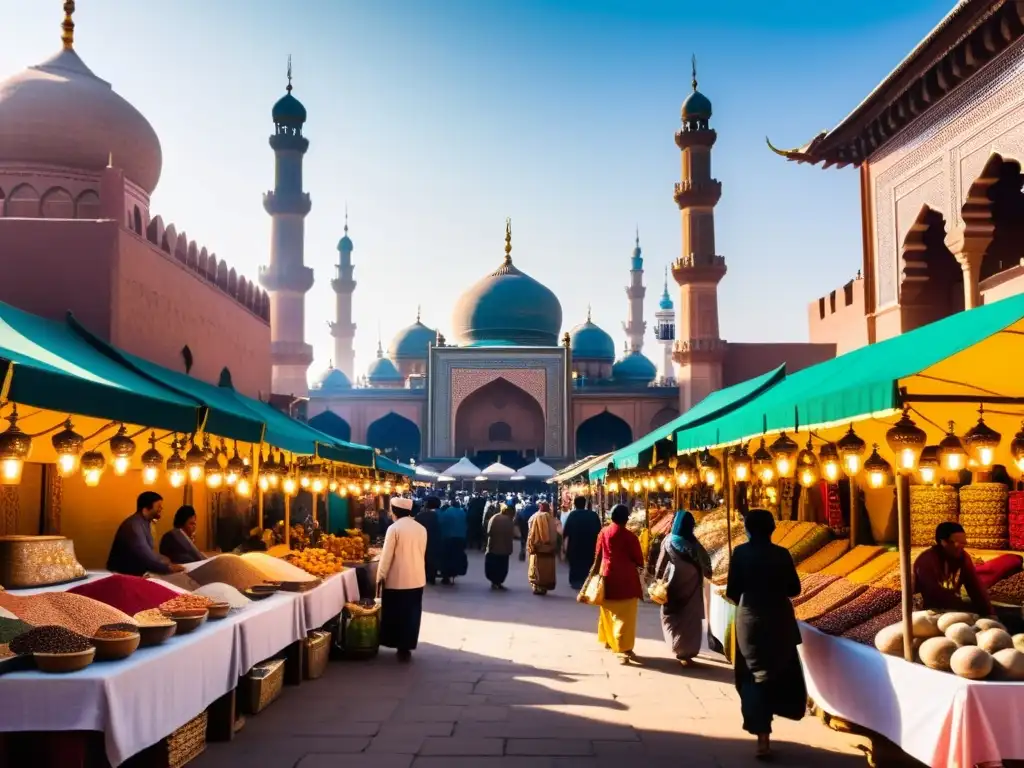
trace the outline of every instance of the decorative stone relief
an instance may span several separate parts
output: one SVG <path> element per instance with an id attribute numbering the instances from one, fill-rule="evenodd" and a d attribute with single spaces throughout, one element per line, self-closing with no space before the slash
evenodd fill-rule
<path id="1" fill-rule="evenodd" d="M 546 377 L 544 369 L 480 369 L 452 368 L 451 373 L 452 384 L 451 407 L 453 422 L 460 406 L 468 396 L 482 387 L 502 377 L 524 391 L 536 400 L 545 416 L 547 412 Z"/>

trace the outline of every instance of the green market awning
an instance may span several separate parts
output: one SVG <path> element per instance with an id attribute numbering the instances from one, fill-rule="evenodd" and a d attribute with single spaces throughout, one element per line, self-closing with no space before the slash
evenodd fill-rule
<path id="1" fill-rule="evenodd" d="M 546 481 L 550 484 L 566 482 L 586 473 L 593 467 L 604 466 L 608 463 L 614 452 L 610 452 L 600 455 L 591 455 L 579 460 L 568 466 Z"/>
<path id="2" fill-rule="evenodd" d="M 712 393 L 683 414 L 625 447 L 612 454 L 610 461 L 618 470 L 639 467 L 645 455 L 649 452 L 648 460 L 657 460 L 655 447 L 658 442 L 675 440 L 674 436 L 678 433 L 712 421 L 725 414 L 740 408 L 776 386 L 785 379 L 785 364 L 769 372 Z M 590 479 L 600 480 L 606 475 L 608 462 L 590 469 Z"/>
<path id="3" fill-rule="evenodd" d="M 416 472 L 415 468 L 404 465 L 389 458 L 383 455 L 374 455 L 375 468 L 381 471 L 399 475 L 410 478 L 416 477 Z"/>
<path id="4" fill-rule="evenodd" d="M 1024 394 L 1024 378 L 1020 374 L 1024 357 L 1024 293 L 957 314 L 912 331 L 853 351 L 832 360 L 796 372 L 743 407 L 703 425 L 677 433 L 677 451 L 684 452 L 740 442 L 768 432 L 829 427 L 856 420 L 889 417 L 905 403 L 933 403 L 926 414 L 932 423 L 917 422 L 934 437 L 942 436 L 941 427 L 951 418 L 966 428 L 977 415 L 978 401 L 992 397 L 1017 398 Z M 987 415 L 985 420 L 1003 432 L 1005 443 L 1019 426 L 1021 405 L 1004 414 L 1005 406 Z M 927 408 L 923 405 L 915 405 L 915 411 Z M 1002 427 L 992 423 L 1002 419 Z"/>
<path id="5" fill-rule="evenodd" d="M 6 391 L 3 396 L 15 403 L 58 412 L 183 432 L 195 431 L 201 419 L 202 404 L 196 400 L 172 391 L 124 367 L 92 346 L 65 323 L 46 319 L 0 303 L 0 355 Z"/>

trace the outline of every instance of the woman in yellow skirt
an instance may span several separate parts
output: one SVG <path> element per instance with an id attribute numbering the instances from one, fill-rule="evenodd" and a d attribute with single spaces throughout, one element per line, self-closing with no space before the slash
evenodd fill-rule
<path id="1" fill-rule="evenodd" d="M 625 527 L 630 513 L 626 505 L 618 504 L 611 511 L 612 523 L 602 530 L 598 538 L 595 564 L 604 580 L 604 598 L 599 610 L 598 640 L 619 656 L 621 663 L 626 664 L 635 659 L 634 648 L 636 633 L 638 604 L 643 594 L 638 570 L 645 566 L 639 538 Z"/>

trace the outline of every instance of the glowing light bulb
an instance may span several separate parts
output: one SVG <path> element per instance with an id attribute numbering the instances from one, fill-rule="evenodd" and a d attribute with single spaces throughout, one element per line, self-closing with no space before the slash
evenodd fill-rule
<path id="1" fill-rule="evenodd" d="M 708 486 L 713 487 L 717 486 L 718 480 L 717 472 L 713 469 L 707 469 L 705 477 L 705 482 Z"/>
<path id="2" fill-rule="evenodd" d="M 898 459 L 900 467 L 905 470 L 910 471 L 914 470 L 917 464 L 918 454 L 913 448 L 904 448 L 900 450 Z"/>
<path id="3" fill-rule="evenodd" d="M 817 481 L 817 473 L 810 468 L 801 469 L 799 481 L 804 488 L 811 488 Z"/>
<path id="4" fill-rule="evenodd" d="M 62 477 L 68 477 L 74 474 L 78 466 L 79 458 L 77 454 L 63 453 L 58 456 L 57 461 L 58 471 Z"/>
<path id="5" fill-rule="evenodd" d="M 219 472 L 211 472 L 206 475 L 206 486 L 214 490 L 220 488 L 223 483 L 223 475 Z"/>
<path id="6" fill-rule="evenodd" d="M 884 486 L 886 479 L 886 472 L 874 470 L 868 473 L 868 478 L 870 487 L 875 488 L 880 488 Z"/>
<path id="7" fill-rule="evenodd" d="M 640 482 L 635 482 L 633 488 L 634 493 L 638 493 L 642 490 L 642 486 Z"/>
<path id="8" fill-rule="evenodd" d="M 734 479 L 738 482 L 746 482 L 749 478 L 749 466 L 746 464 L 737 464 L 734 468 Z"/>
<path id="9" fill-rule="evenodd" d="M 959 471 L 965 466 L 964 455 L 959 453 L 946 453 L 943 458 L 946 469 L 952 471 Z"/>
<path id="10" fill-rule="evenodd" d="M 332 493 L 336 492 L 339 488 L 337 481 L 332 479 L 328 484 L 328 490 Z"/>
<path id="11" fill-rule="evenodd" d="M 833 460 L 823 462 L 822 469 L 823 475 L 829 483 L 834 483 L 838 480 L 840 472 L 839 464 Z"/>
<path id="12" fill-rule="evenodd" d="M 184 483 L 186 475 L 182 470 L 174 470 L 169 473 L 169 483 L 174 488 L 180 488 Z"/>
<path id="13" fill-rule="evenodd" d="M 861 467 L 861 457 L 853 454 L 847 454 L 844 458 L 844 469 L 847 475 L 852 477 L 860 473 Z"/>
<path id="14" fill-rule="evenodd" d="M 766 466 L 761 468 L 760 474 L 760 478 L 762 482 L 766 484 L 771 483 L 774 478 L 775 473 L 773 468 L 769 466 Z"/>
<path id="15" fill-rule="evenodd" d="M 145 485 L 151 485 L 155 483 L 159 475 L 159 469 L 155 466 L 150 465 L 144 467 L 142 473 L 142 480 Z"/>
<path id="16" fill-rule="evenodd" d="M 192 464 L 188 469 L 188 473 L 189 479 L 193 482 L 198 482 L 203 476 L 203 466 Z"/>
<path id="17" fill-rule="evenodd" d="M 258 480 L 258 484 L 261 491 L 265 492 L 269 490 L 270 484 L 267 475 L 260 475 Z"/>
<path id="18" fill-rule="evenodd" d="M 308 489 L 311 485 L 311 481 L 309 475 L 302 475 L 299 480 L 300 486 L 304 489 Z"/>
<path id="19" fill-rule="evenodd" d="M 790 475 L 792 466 L 789 457 L 779 456 L 776 461 L 777 469 L 780 476 L 785 477 Z"/>
<path id="20" fill-rule="evenodd" d="M 237 481 L 234 485 L 235 492 L 241 497 L 249 497 L 251 494 L 251 485 L 248 479 L 243 476 L 237 479 Z"/>
<path id="21" fill-rule="evenodd" d="M 83 471 L 83 474 L 85 485 L 89 487 L 95 487 L 98 485 L 102 475 L 102 469 L 91 468 Z"/>
<path id="22" fill-rule="evenodd" d="M 275 474 L 268 474 L 263 476 L 267 479 L 268 485 L 270 488 L 275 489 L 279 486 L 280 482 L 280 478 Z"/>
<path id="23" fill-rule="evenodd" d="M 341 486 L 338 491 L 338 492 L 341 497 L 346 497 L 348 494 L 349 490 L 346 486 Z"/>
<path id="24" fill-rule="evenodd" d="M 115 475 L 122 476 L 127 472 L 131 464 L 131 458 L 124 456 L 115 456 L 113 460 L 112 464 Z"/>
<path id="25" fill-rule="evenodd" d="M 20 483 L 22 475 L 24 463 L 22 459 L 18 458 L 5 458 L 0 463 L 0 484 L 5 485 L 15 485 Z"/>
<path id="26" fill-rule="evenodd" d="M 289 476 L 284 479 L 282 487 L 284 492 L 289 495 L 294 495 L 297 491 L 297 483 L 294 477 Z"/>
<path id="27" fill-rule="evenodd" d="M 919 469 L 920 476 L 923 483 L 928 484 L 933 484 L 935 480 L 936 476 L 935 468 L 930 466 L 926 467 L 922 466 Z"/>
<path id="28" fill-rule="evenodd" d="M 322 478 L 317 477 L 312 480 L 310 485 L 313 493 L 319 493 L 323 492 L 324 488 L 324 482 Z"/>

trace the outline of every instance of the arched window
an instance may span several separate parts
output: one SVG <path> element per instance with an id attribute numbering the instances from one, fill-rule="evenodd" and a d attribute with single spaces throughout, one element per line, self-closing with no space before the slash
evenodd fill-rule
<path id="1" fill-rule="evenodd" d="M 488 433 L 488 439 L 492 442 L 512 442 L 512 430 L 510 425 L 502 421 L 491 423 Z"/>

